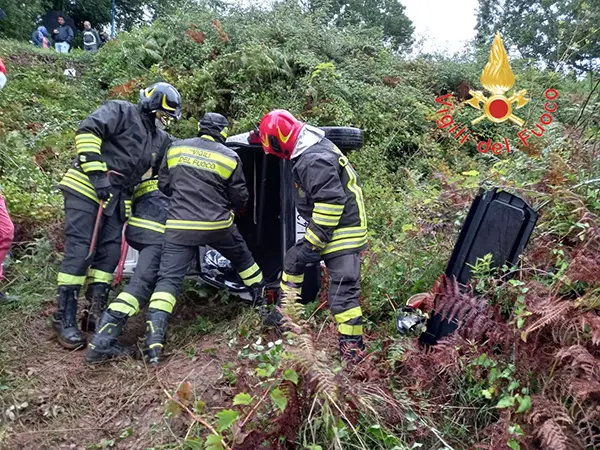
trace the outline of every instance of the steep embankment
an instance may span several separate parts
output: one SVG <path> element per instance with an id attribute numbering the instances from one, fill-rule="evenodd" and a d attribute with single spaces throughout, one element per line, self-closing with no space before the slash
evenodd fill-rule
<path id="1" fill-rule="evenodd" d="M 380 31 L 358 27 L 341 30 L 287 3 L 271 11 L 235 12 L 216 21 L 214 13 L 200 9 L 164 18 L 162 23 L 123 34 L 91 60 L 84 55 L 60 56 L 8 42 L 0 42 L 9 70 L 9 83 L 0 95 L 2 185 L 20 229 L 5 287 L 23 298 L 19 303 L 0 306 L 0 387 L 5 418 L 0 436 L 2 448 L 49 448 L 72 445 L 76 448 L 202 448 L 209 424 L 235 449 L 416 448 L 466 448 L 480 442 L 492 448 L 598 448 L 600 373 L 600 265 L 598 124 L 594 115 L 600 102 L 588 84 L 530 68 L 527 61 L 512 61 L 520 89 L 527 89 L 533 102 L 518 113 L 534 129 L 548 86 L 559 90 L 559 109 L 545 135 L 502 155 L 478 154 L 474 146 L 462 145 L 435 126 L 436 97 L 446 90 L 459 94 L 470 86 L 479 88 L 479 74 L 487 59 L 454 60 L 425 58 L 407 62 L 390 53 L 381 43 Z M 285 106 L 316 125 L 360 125 L 367 133 L 367 147 L 350 157 L 362 179 L 371 233 L 363 260 L 362 301 L 369 356 L 351 375 L 340 371 L 335 355 L 336 330 L 326 307 L 326 283 L 318 304 L 286 309 L 298 326 L 285 342 L 259 326 L 259 317 L 225 295 L 190 287 L 175 311 L 168 346 L 171 354 L 159 369 L 146 368 L 140 361 L 124 361 L 94 370 L 82 366 L 82 352 L 66 353 L 59 349 L 47 325 L 61 243 L 60 198 L 52 187 L 73 156 L 73 135 L 77 122 L 105 98 L 135 99 L 139 88 L 158 79 L 174 83 L 184 96 L 184 119 L 170 130 L 180 138 L 195 134 L 198 113 L 214 109 L 232 117 L 234 132 L 251 129 L 267 109 Z M 458 334 L 426 355 L 411 338 L 398 337 L 393 325 L 396 310 L 412 294 L 429 290 L 442 271 L 472 199 L 480 186 L 497 186 L 518 194 L 540 210 L 540 219 L 521 263 L 508 282 L 504 271 L 491 269 L 488 260 L 478 262 L 470 291 L 463 294 L 445 282 L 436 286 L 437 305 L 464 321 Z M 519 131 L 510 124 L 482 124 L 474 134 L 497 141 Z M 454 121 L 470 122 L 479 112 L 455 102 Z M 144 325 L 139 317 L 127 331 L 126 341 L 134 344 Z M 74 79 L 63 74 L 70 66 L 77 70 Z M 219 438 L 211 437 L 212 450 L 220 449 Z"/>

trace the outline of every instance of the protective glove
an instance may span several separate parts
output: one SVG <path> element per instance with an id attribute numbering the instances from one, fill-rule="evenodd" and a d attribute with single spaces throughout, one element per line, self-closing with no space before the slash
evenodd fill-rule
<path id="1" fill-rule="evenodd" d="M 100 200 L 105 200 L 109 199 L 110 195 L 110 191 L 111 185 L 109 181 L 104 172 L 100 172 L 96 174 L 90 174 L 89 177 L 91 183 L 95 190 L 97 195 Z"/>
<path id="2" fill-rule="evenodd" d="M 306 266 L 310 264 L 318 264 L 321 260 L 321 250 L 307 242 L 304 242 L 300 248 L 296 256 L 296 259 L 299 266 Z"/>

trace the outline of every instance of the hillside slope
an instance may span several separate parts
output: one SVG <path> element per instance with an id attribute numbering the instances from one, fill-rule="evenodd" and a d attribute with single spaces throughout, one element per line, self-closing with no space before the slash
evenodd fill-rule
<path id="1" fill-rule="evenodd" d="M 224 16 L 200 8 L 121 35 L 93 58 L 83 54 L 57 55 L 11 41 L 0 41 L 0 52 L 9 70 L 9 82 L 0 95 L 0 183 L 18 229 L 2 290 L 22 296 L 19 302 L 0 305 L 1 448 L 205 448 L 257 449 L 461 449 L 472 448 L 591 449 L 600 447 L 600 245 L 598 181 L 600 177 L 597 112 L 600 100 L 588 82 L 530 68 L 526 61 L 511 61 L 519 89 L 528 89 L 531 104 L 519 111 L 528 130 L 536 127 L 548 87 L 559 91 L 558 110 L 544 136 L 519 145 L 516 126 L 483 124 L 473 130 L 483 140 L 500 141 L 510 135 L 514 145 L 510 154 L 479 154 L 474 143 L 462 146 L 436 125 L 437 97 L 448 91 L 460 95 L 461 85 L 476 87 L 488 55 L 406 61 L 384 48 L 378 29 L 338 29 L 286 2 L 271 11 L 243 11 Z M 288 108 L 315 125 L 353 125 L 365 129 L 367 146 L 350 157 L 362 179 L 370 226 L 369 249 L 363 256 L 362 300 L 369 356 L 352 374 L 341 371 L 337 360 L 335 327 L 326 307 L 326 282 L 318 304 L 287 307 L 287 314 L 300 328 L 286 338 L 261 327 L 259 317 L 225 294 L 189 285 L 174 313 L 167 361 L 155 370 L 133 359 L 94 369 L 83 366 L 83 352 L 64 352 L 53 339 L 48 325 L 58 264 L 62 256 L 62 198 L 54 186 L 74 156 L 73 136 L 78 122 L 108 97 L 136 100 L 138 89 L 159 79 L 174 83 L 184 96 L 184 118 L 169 130 L 179 138 L 195 135 L 198 114 L 215 109 L 233 119 L 233 132 L 251 130 L 265 111 L 275 107 Z M 399 337 L 393 326 L 397 309 L 413 294 L 431 290 L 442 273 L 467 210 L 478 189 L 494 186 L 516 193 L 540 210 L 540 218 L 520 265 L 508 274 L 480 260 L 469 293 L 460 293 L 441 280 L 435 288 L 439 298 L 464 321 L 457 335 L 425 354 L 412 337 Z M 137 317 L 127 329 L 125 341 L 134 345 L 144 329 L 143 317 Z M 456 101 L 455 119 L 467 123 L 479 112 Z M 209 437 L 208 424 L 224 439 Z M 75 68 L 74 78 L 64 73 Z"/>

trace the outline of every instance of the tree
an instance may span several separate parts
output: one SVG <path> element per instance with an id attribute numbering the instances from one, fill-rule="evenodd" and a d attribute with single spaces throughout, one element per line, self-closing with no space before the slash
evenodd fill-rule
<path id="1" fill-rule="evenodd" d="M 327 12 L 327 16 L 338 26 L 342 27 L 362 24 L 373 27 L 382 27 L 385 37 L 395 50 L 404 49 L 411 45 L 414 28 L 411 21 L 405 14 L 405 7 L 397 0 L 312 0 L 307 4 L 312 11 L 323 9 Z"/>
<path id="2" fill-rule="evenodd" d="M 502 12 L 500 8 L 500 4 L 495 0 L 479 0 L 479 5 L 477 17 L 477 23 L 476 27 L 477 31 L 476 40 L 477 44 L 483 46 L 490 43 L 494 36 L 498 18 Z"/>
<path id="3" fill-rule="evenodd" d="M 73 18 L 77 28 L 81 29 L 84 21 L 90 21 L 94 27 L 100 28 L 111 23 L 112 17 L 112 0 L 78 0 L 74 1 L 64 0 L 53 0 L 53 10 L 60 11 Z M 116 21 L 119 27 L 128 30 L 143 20 L 145 12 L 145 7 L 148 2 L 144 0 L 116 0 Z"/>
<path id="4" fill-rule="evenodd" d="M 500 30 L 508 45 L 516 47 L 522 56 L 546 63 L 555 70 L 563 68 L 575 69 L 580 72 L 594 71 L 600 68 L 600 0 L 506 0 L 501 10 L 491 0 L 480 0 L 478 15 L 479 37 L 478 42 L 487 46 L 493 38 L 494 30 Z"/>
<path id="5" fill-rule="evenodd" d="M 40 17 L 49 6 L 49 1 L 45 0 L 4 0 L 1 5 L 6 15 L 5 19 L 0 20 L 0 35 L 6 38 L 21 39 L 29 39 L 37 24 Z"/>

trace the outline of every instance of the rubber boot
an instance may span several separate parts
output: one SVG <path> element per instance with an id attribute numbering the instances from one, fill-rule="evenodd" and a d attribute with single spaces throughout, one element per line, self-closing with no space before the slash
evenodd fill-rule
<path id="1" fill-rule="evenodd" d="M 266 300 L 265 283 L 261 282 L 253 285 L 248 288 L 252 297 L 252 306 L 256 308 L 266 305 Z"/>
<path id="2" fill-rule="evenodd" d="M 84 337 L 78 328 L 76 319 L 77 309 L 77 304 L 80 286 L 59 286 L 57 292 L 57 309 L 52 318 L 52 322 L 53 328 L 57 336 L 59 342 L 64 348 L 71 349 L 77 349 L 85 347 L 86 341 Z"/>
<path id="3" fill-rule="evenodd" d="M 153 309 L 148 309 L 146 323 L 147 325 L 143 353 L 148 363 L 152 365 L 157 365 L 160 361 L 159 357 L 164 345 L 167 327 L 170 314 L 164 311 Z"/>
<path id="4" fill-rule="evenodd" d="M 99 364 L 115 358 L 126 356 L 131 356 L 135 353 L 133 348 L 121 346 L 117 341 L 118 336 L 120 335 L 123 327 L 127 321 L 128 317 L 125 313 L 109 310 L 105 310 L 97 323 L 97 330 L 88 345 L 88 349 L 86 357 L 86 363 L 91 364 Z"/>
<path id="5" fill-rule="evenodd" d="M 342 363 L 345 363 L 346 367 L 350 368 L 359 363 L 364 359 L 364 353 L 365 347 L 362 336 L 339 335 L 339 350 Z"/>
<path id="6" fill-rule="evenodd" d="M 283 327 L 283 317 L 280 311 L 277 309 L 281 307 L 281 297 L 278 297 L 272 305 L 265 306 L 266 314 L 260 314 L 263 321 L 263 325 L 267 327 L 274 327 L 280 331 L 285 331 Z"/>
<path id="7" fill-rule="evenodd" d="M 107 301 L 110 289 L 110 284 L 97 282 L 95 283 L 90 283 L 87 287 L 85 296 L 87 303 L 87 309 L 84 309 L 81 321 L 81 330 L 87 332 L 94 332 L 96 328 L 96 323 L 107 306 Z"/>

